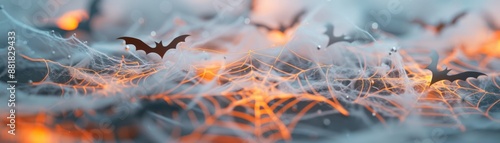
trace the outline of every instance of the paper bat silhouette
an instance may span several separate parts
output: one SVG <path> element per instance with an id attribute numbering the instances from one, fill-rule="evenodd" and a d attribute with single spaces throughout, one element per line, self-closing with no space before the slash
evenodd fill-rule
<path id="1" fill-rule="evenodd" d="M 451 82 L 455 81 L 456 80 L 465 80 L 470 77 L 477 78 L 482 75 L 486 75 L 486 74 L 478 72 L 470 71 L 468 71 L 453 75 L 446 75 L 452 70 L 447 68 L 442 71 L 438 71 L 437 66 L 438 61 L 439 57 L 436 51 L 431 52 L 431 56 L 432 62 L 425 68 L 428 69 L 432 72 L 432 78 L 430 83 L 429 86 L 432 85 L 432 84 L 442 80 L 447 80 Z"/>
<path id="2" fill-rule="evenodd" d="M 260 27 L 264 28 L 269 31 L 280 31 L 281 33 L 285 33 L 286 30 L 290 28 L 295 26 L 295 25 L 299 23 L 300 17 L 302 17 L 302 15 L 304 15 L 306 11 L 304 10 L 300 11 L 297 15 L 295 15 L 291 23 L 289 24 L 291 25 L 286 26 L 282 24 L 281 23 L 277 29 L 276 29 L 269 27 L 263 24 L 258 23 L 254 23 L 254 24 L 256 27 Z"/>
<path id="3" fill-rule="evenodd" d="M 456 24 L 460 18 L 464 17 L 467 13 L 464 11 L 455 16 L 450 22 L 441 22 L 437 25 L 433 26 L 430 26 L 434 28 L 436 33 L 440 34 L 446 27 L 451 26 Z M 418 24 L 422 27 L 427 28 L 425 27 L 429 27 L 429 24 L 426 23 L 421 20 L 414 20 L 413 22 L 417 23 Z"/>
<path id="4" fill-rule="evenodd" d="M 486 21 L 486 23 L 491 30 L 495 30 L 496 31 L 500 29 L 500 27 L 498 27 L 497 24 L 496 26 L 492 16 L 490 14 L 484 13 L 483 16 Z"/>
<path id="5" fill-rule="evenodd" d="M 347 39 L 345 35 L 340 36 L 338 37 L 334 36 L 334 28 L 333 24 L 329 23 L 327 24 L 326 25 L 326 30 L 323 34 L 327 35 L 329 39 L 327 45 L 327 47 L 337 42 L 344 41 L 351 43 L 356 40 L 352 39 Z"/>
<path id="6" fill-rule="evenodd" d="M 169 49 L 173 49 L 176 48 L 177 44 L 181 42 L 185 42 L 186 37 L 190 36 L 188 35 L 182 35 L 173 39 L 167 46 L 163 46 L 162 41 L 158 42 L 155 42 L 156 46 L 153 48 L 148 45 L 142 41 L 142 40 L 131 37 L 120 37 L 116 39 L 120 39 L 125 40 L 125 44 L 132 44 L 136 47 L 136 51 L 141 50 L 145 51 L 147 55 L 148 54 L 154 52 L 152 53 L 157 53 L 162 59 L 164 55 Z"/>

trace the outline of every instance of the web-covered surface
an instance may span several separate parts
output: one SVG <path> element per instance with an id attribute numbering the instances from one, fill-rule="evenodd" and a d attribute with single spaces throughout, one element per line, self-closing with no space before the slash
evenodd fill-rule
<path id="1" fill-rule="evenodd" d="M 285 43 L 263 47 L 253 36 L 260 35 L 256 28 L 244 22 L 218 27 L 233 27 L 227 35 L 211 39 L 201 34 L 188 38 L 187 44 L 167 54 L 168 58 L 158 61 L 151 60 L 152 56 L 145 56 L 124 45 L 103 45 L 115 48 L 109 51 L 97 44 L 93 47 L 73 37 L 65 40 L 50 32 L 37 30 L 10 19 L 4 22 L 20 34 L 17 43 L 19 53 L 18 66 L 19 75 L 24 75 L 18 88 L 19 109 L 18 126 L 19 133 L 45 141 L 71 141 L 82 140 L 98 142 L 105 141 L 195 142 L 199 141 L 216 142 L 226 141 L 265 142 L 339 139 L 359 131 L 394 127 L 402 127 L 410 129 L 415 125 L 425 129 L 439 127 L 438 136 L 483 129 L 499 130 L 500 124 L 500 79 L 498 71 L 488 63 L 499 59 L 484 61 L 472 61 L 461 54 L 458 46 L 451 52 L 440 51 L 441 61 L 438 65 L 450 67 L 455 73 L 468 70 L 482 71 L 488 75 L 475 79 L 471 78 L 466 81 L 439 82 L 429 86 L 431 72 L 423 68 L 431 62 L 428 54 L 432 49 L 399 48 L 396 44 L 386 43 L 382 40 L 350 44 L 342 42 L 328 47 L 303 39 L 311 35 L 323 33 L 322 29 L 309 30 L 311 21 L 301 23 L 286 39 Z M 209 41 L 223 43 L 217 46 L 208 46 L 195 47 L 198 41 Z M 405 141 L 419 141 L 420 137 L 409 136 Z M 31 141 L 23 138 L 10 138 L 11 141 Z M 172 39 L 174 34 L 164 34 L 165 39 Z M 312 38 L 317 43 L 324 41 Z"/>

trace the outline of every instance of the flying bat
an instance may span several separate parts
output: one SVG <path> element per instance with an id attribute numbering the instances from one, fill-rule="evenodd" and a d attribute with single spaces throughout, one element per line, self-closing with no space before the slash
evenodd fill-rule
<path id="1" fill-rule="evenodd" d="M 120 37 L 116 39 L 120 39 L 125 40 L 125 44 L 128 45 L 128 44 L 132 44 L 136 47 L 136 51 L 141 50 L 145 51 L 147 55 L 148 54 L 154 52 L 152 53 L 157 53 L 162 59 L 164 55 L 169 49 L 175 49 L 178 43 L 183 42 L 185 42 L 186 37 L 190 36 L 188 35 L 182 35 L 173 39 L 167 46 L 163 46 L 162 41 L 158 42 L 155 42 L 156 46 L 153 48 L 148 45 L 141 40 L 136 38 L 130 37 Z"/>
<path id="2" fill-rule="evenodd" d="M 455 16 L 450 22 L 441 22 L 437 25 L 433 26 L 432 24 L 430 27 L 433 27 L 436 33 L 440 34 L 444 29 L 445 28 L 449 26 L 455 25 L 458 21 L 460 19 L 466 15 L 467 13 L 464 11 Z M 426 28 L 429 27 L 429 24 L 426 23 L 421 20 L 415 20 L 412 22 L 416 23 L 422 27 Z"/>
<path id="3" fill-rule="evenodd" d="M 323 34 L 327 35 L 329 39 L 328 42 L 327 47 L 337 42 L 344 41 L 351 43 L 356 40 L 352 39 L 345 38 L 347 37 L 344 35 L 338 37 L 334 36 L 334 28 L 333 24 L 329 23 L 327 24 L 326 25 L 326 30 Z"/>
<path id="4" fill-rule="evenodd" d="M 306 11 L 304 10 L 300 11 L 298 14 L 297 13 L 294 17 L 291 23 L 289 24 L 291 25 L 286 26 L 282 24 L 281 23 L 277 29 L 273 28 L 270 27 L 263 24 L 258 23 L 254 23 L 254 24 L 256 27 L 260 27 L 265 29 L 269 31 L 280 31 L 281 33 L 285 33 L 286 30 L 292 27 L 293 27 L 300 22 L 300 17 L 301 19 L 302 15 L 304 15 Z"/>
<path id="5" fill-rule="evenodd" d="M 477 78 L 482 75 L 486 75 L 486 74 L 478 72 L 472 71 L 468 71 L 460 73 L 453 75 L 448 75 L 448 71 L 449 72 L 452 70 L 447 68 L 442 71 L 438 71 L 437 66 L 438 61 L 439 57 L 436 51 L 431 52 L 431 56 L 432 62 L 425 68 L 428 69 L 432 72 L 432 78 L 430 83 L 429 86 L 432 85 L 432 84 L 442 80 L 447 80 L 451 82 L 455 81 L 456 80 L 465 80 L 470 77 Z"/>
<path id="6" fill-rule="evenodd" d="M 496 26 L 492 16 L 490 14 L 484 13 L 486 14 L 483 14 L 484 19 L 485 17 L 486 23 L 491 30 L 495 30 L 495 31 L 500 29 L 500 27 L 498 27 L 497 24 Z"/>

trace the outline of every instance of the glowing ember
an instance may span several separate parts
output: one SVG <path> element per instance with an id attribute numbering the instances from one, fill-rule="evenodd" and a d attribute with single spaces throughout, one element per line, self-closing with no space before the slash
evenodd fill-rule
<path id="1" fill-rule="evenodd" d="M 6 133 L 11 127 L 1 128 L 0 140 L 7 142 L 305 142 L 461 142 L 465 141 L 488 142 L 498 141 L 498 137 L 493 135 L 500 128 L 500 75 L 497 69 L 500 61 L 500 33 L 497 29 L 492 38 L 458 41 L 454 39 L 466 33 L 475 38 L 476 25 L 467 18 L 481 20 L 478 11 L 464 13 L 448 10 L 445 4 L 435 4 L 441 9 L 427 8 L 436 14 L 410 10 L 430 4 L 407 0 L 400 10 L 395 3 L 367 3 L 336 1 L 277 1 L 216 1 L 214 9 L 205 7 L 208 1 L 164 2 L 146 6 L 139 3 L 125 2 L 115 5 L 95 6 L 93 1 L 89 10 L 71 10 L 54 21 L 62 30 L 75 30 L 99 8 L 106 9 L 86 33 L 92 37 L 83 41 L 74 36 L 63 38 L 56 33 L 36 29 L 16 20 L 10 14 L 26 15 L 17 11 L 0 10 L 7 28 L 16 32 L 16 115 L 16 137 Z M 115 39 L 121 36 L 139 37 L 147 45 L 183 34 L 191 35 L 186 42 L 166 52 L 162 58 L 143 54 Z M 438 51 L 442 59 L 437 65 L 440 70 L 448 68 L 455 72 L 472 71 L 485 72 L 488 76 L 450 82 L 438 82 L 429 86 L 433 74 L 424 67 L 431 63 L 429 56 L 430 51 Z M 1 89 L 9 89 L 7 58 L 2 58 Z M 411 22 L 418 17 L 426 21 L 442 21 L 452 26 L 419 25 Z M 10 115 L 10 107 L 2 105 L 0 109 L 4 124 L 11 122 L 4 117 Z M 466 17 L 456 20 L 451 16 L 442 16 L 442 12 Z M 260 19 L 266 26 L 258 25 L 254 19 Z M 158 12 L 158 8 L 176 8 Z M 2 102 L 11 97 L 0 96 Z M 2 48 L 6 54 L 10 48 Z M 428 29 L 437 33 L 430 35 Z M 277 26 L 270 29 L 267 24 Z M 2 95 L 10 91 L 1 90 Z M 460 45 L 481 45 L 468 47 Z M 334 28 L 325 28 L 327 24 Z M 347 36 L 330 36 L 340 34 Z"/>
<path id="2" fill-rule="evenodd" d="M 58 27 L 64 30 L 70 31 L 76 29 L 81 21 L 88 19 L 88 15 L 86 11 L 84 10 L 75 10 L 66 13 L 59 18 L 56 23 Z"/>
<path id="3" fill-rule="evenodd" d="M 277 45 L 281 45 L 279 46 L 286 44 L 289 40 L 290 39 L 289 36 L 279 31 L 270 31 L 268 35 L 269 35 L 269 40 L 270 38 L 272 42 Z"/>

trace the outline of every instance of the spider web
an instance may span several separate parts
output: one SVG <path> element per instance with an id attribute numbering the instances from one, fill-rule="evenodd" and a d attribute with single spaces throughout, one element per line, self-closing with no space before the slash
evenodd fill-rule
<path id="1" fill-rule="evenodd" d="M 185 48 L 176 51 L 173 61 L 155 62 L 131 50 L 109 51 L 91 47 L 74 37 L 65 39 L 53 33 L 33 29 L 16 21 L 9 17 L 13 30 L 26 32 L 19 35 L 18 47 L 20 55 L 17 71 L 41 71 L 20 80 L 18 100 L 26 100 L 19 105 L 19 126 L 21 134 L 31 135 L 60 136 L 59 141 L 74 141 L 78 140 L 99 141 L 128 140 L 192 142 L 201 141 L 277 142 L 310 139 L 324 139 L 342 135 L 346 132 L 364 130 L 374 125 L 413 124 L 457 129 L 463 132 L 470 128 L 479 129 L 486 125 L 498 129 L 500 120 L 500 90 L 498 73 L 489 69 L 488 77 L 454 82 L 439 82 L 429 87 L 430 72 L 421 67 L 431 62 L 425 54 L 430 52 L 404 49 L 389 54 L 391 47 L 369 43 L 356 45 L 340 44 L 321 49 L 305 44 L 300 40 L 308 31 L 299 27 L 287 44 L 275 47 L 255 48 L 233 52 L 204 51 L 203 49 Z M 475 70 L 465 60 L 457 56 L 444 64 L 456 71 Z M 209 58 L 198 58 L 207 54 Z M 252 27 L 242 23 L 242 27 Z M 7 75 L 4 69 L 2 77 Z"/>

